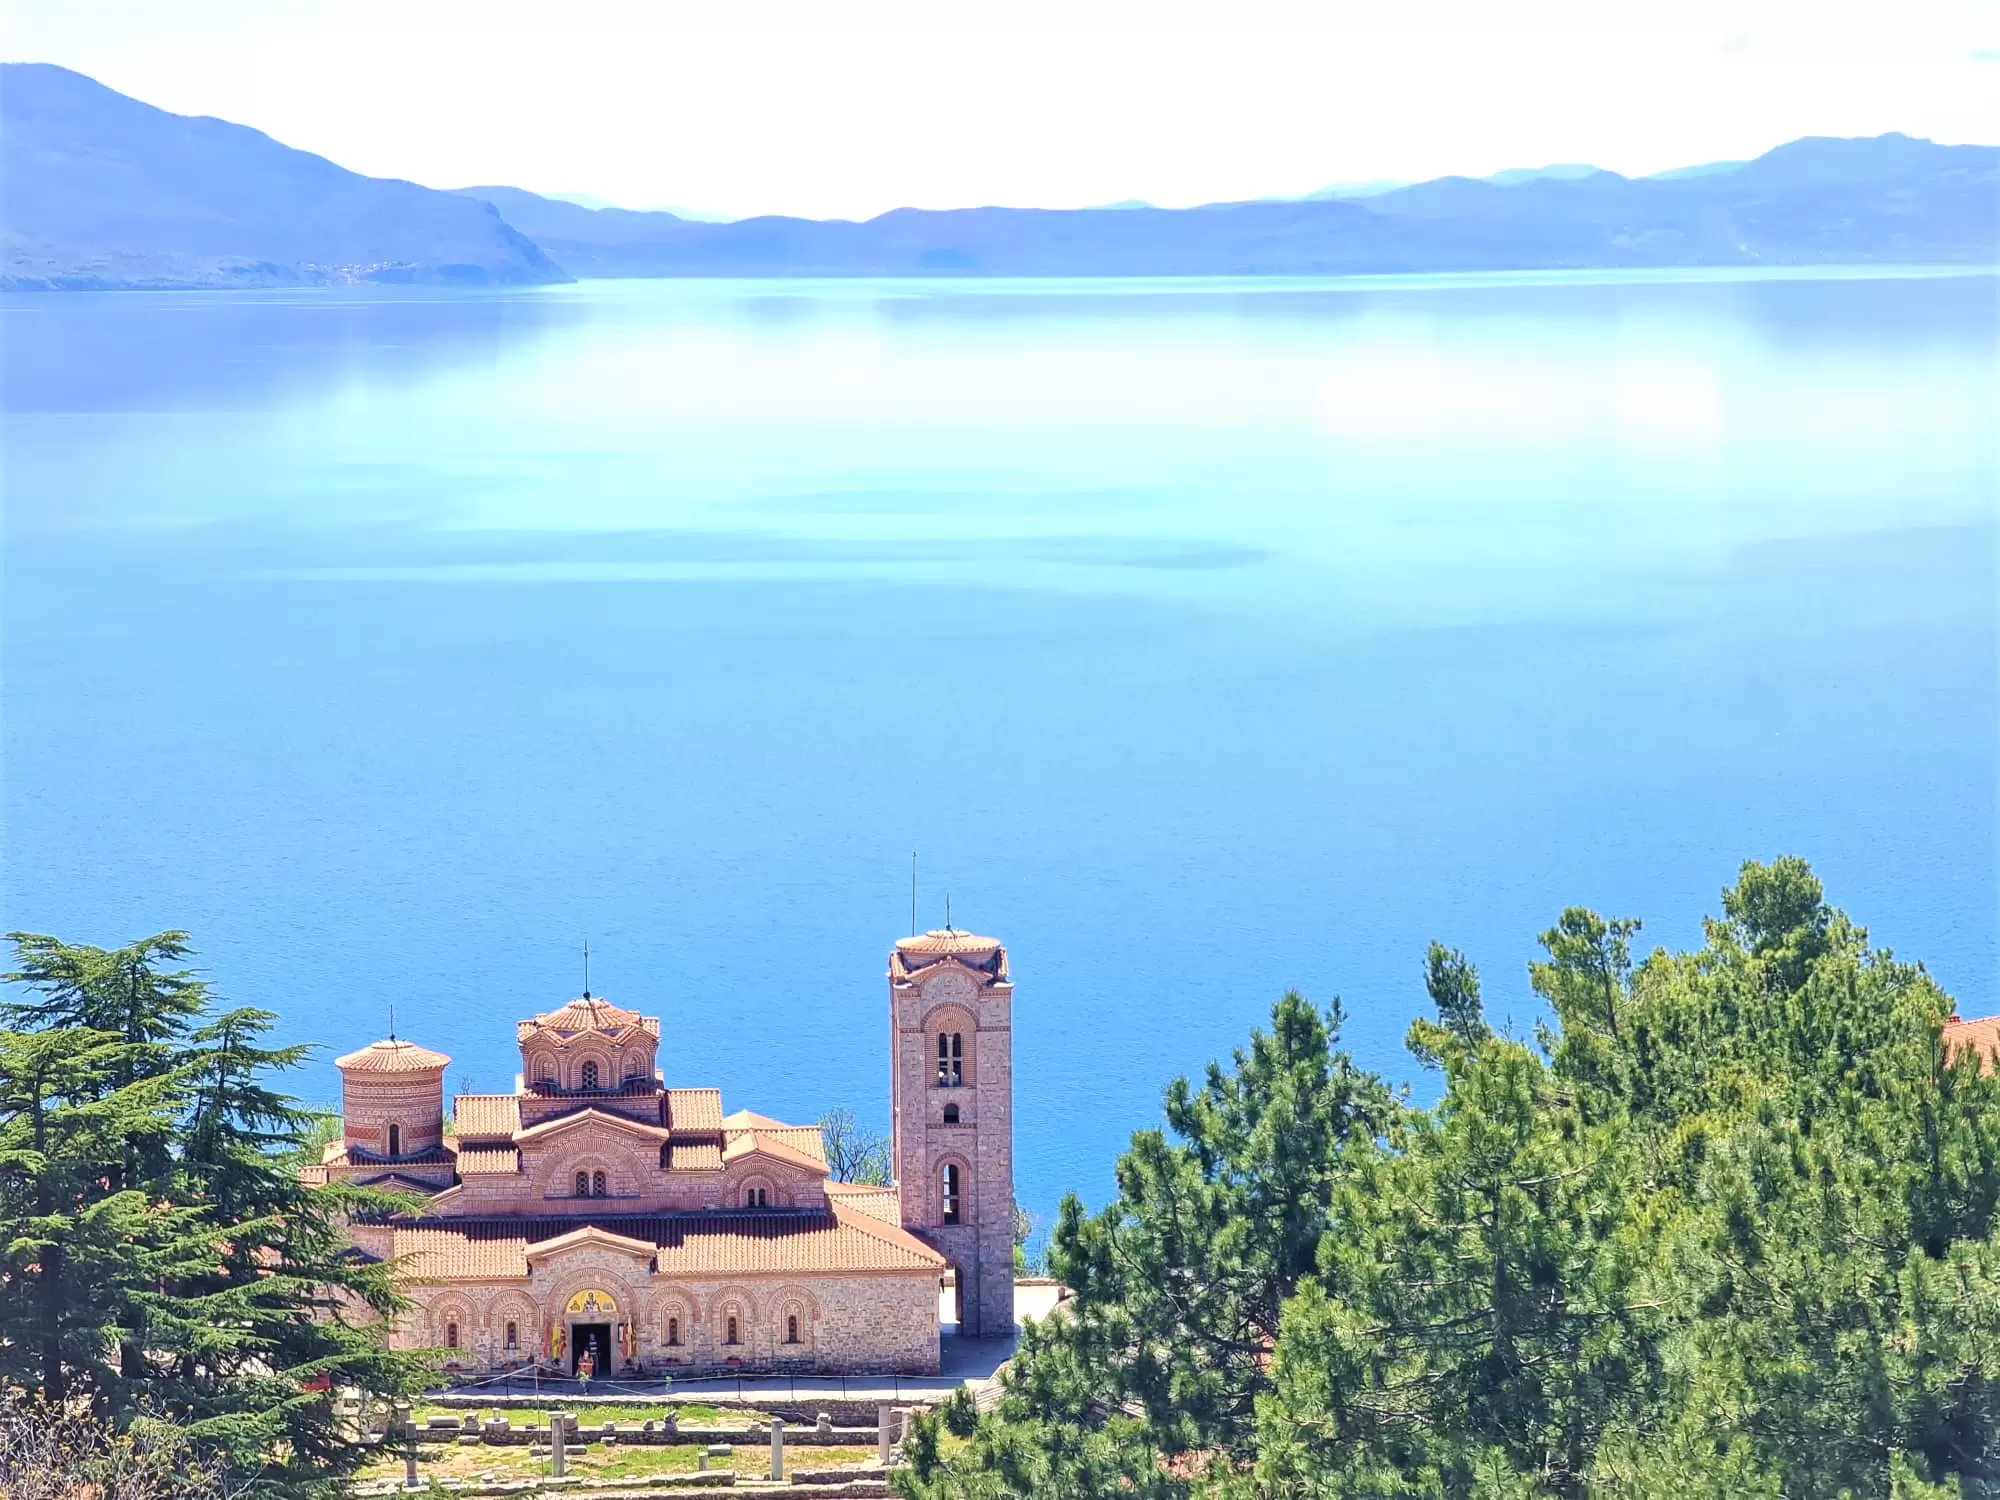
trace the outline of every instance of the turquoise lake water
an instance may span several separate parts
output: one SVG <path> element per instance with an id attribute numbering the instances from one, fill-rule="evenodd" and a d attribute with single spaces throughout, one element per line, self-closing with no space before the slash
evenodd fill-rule
<path id="1" fill-rule="evenodd" d="M 1429 938 L 1464 946 L 1482 967 L 1492 1011 L 1528 1024 L 1534 938 L 1570 903 L 1646 919 L 1645 940 L 1688 945 L 1742 858 L 1801 852 L 1877 939 L 1927 963 L 1969 1012 L 1998 1010 L 1995 279 L 1819 274 L 1318 281 L 596 283 L 516 293 L 71 295 L 5 299 L 4 923 L 109 944 L 172 925 L 190 929 L 222 994 L 281 1012 L 287 1035 L 343 1050 L 397 1029 L 453 1055 L 452 1087 L 510 1088 L 513 1021 L 576 994 L 588 937 L 594 991 L 661 1017 L 669 1082 L 723 1087 L 728 1105 L 806 1120 L 839 1103 L 886 1123 L 886 950 L 909 926 L 909 854 L 921 851 L 921 914 L 1004 937 L 1016 977 L 1020 1195 L 1042 1217 L 1071 1186 L 1101 1201 L 1128 1133 L 1155 1120 L 1162 1083 L 1236 1044 L 1286 987 L 1345 1002 L 1359 1058 L 1426 1087 L 1401 1050 Z M 324 1057 L 297 1089 L 333 1096 Z"/>

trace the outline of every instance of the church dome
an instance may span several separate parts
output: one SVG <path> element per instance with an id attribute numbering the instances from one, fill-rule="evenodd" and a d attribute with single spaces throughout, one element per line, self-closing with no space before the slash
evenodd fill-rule
<path id="1" fill-rule="evenodd" d="M 516 1030 L 523 1039 L 534 1032 L 549 1032 L 561 1038 L 588 1033 L 617 1036 L 635 1027 L 651 1035 L 657 1035 L 658 1021 L 616 1006 L 601 998 L 585 995 L 552 1012 L 537 1015 L 530 1021 L 520 1023 Z"/>
<path id="2" fill-rule="evenodd" d="M 345 1072 L 382 1073 L 412 1073 L 443 1070 L 450 1062 L 450 1057 L 394 1037 L 374 1042 L 367 1047 L 336 1059 L 335 1066 Z"/>
<path id="3" fill-rule="evenodd" d="M 1001 948 L 1000 940 L 954 929 L 947 928 L 928 931 L 921 935 L 897 939 L 895 946 L 898 951 L 906 955 L 928 959 L 946 956 L 990 955 Z"/>

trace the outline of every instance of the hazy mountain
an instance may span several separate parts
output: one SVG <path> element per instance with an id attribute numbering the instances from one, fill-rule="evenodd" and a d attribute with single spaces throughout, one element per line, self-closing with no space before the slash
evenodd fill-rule
<path id="1" fill-rule="evenodd" d="M 1261 201 L 1290 201 L 1347 200 L 1375 197 L 1414 185 L 1409 179 L 1383 179 L 1330 185 L 1296 199 L 1270 199 Z M 1580 164 L 1556 164 L 1544 167 L 1504 169 L 1480 180 L 1499 186 L 1513 186 L 1546 177 L 1567 179 L 1591 176 L 1602 170 L 1593 166 Z"/>
<path id="2" fill-rule="evenodd" d="M 1650 174 L 1648 180 L 1663 181 L 1733 172 L 1748 164 L 1740 161 L 1721 161 L 1681 167 Z"/>
<path id="3" fill-rule="evenodd" d="M 82 75 L 48 64 L 0 64 L 0 286 L 39 288 L 270 286 L 363 282 L 530 284 L 569 280 L 536 244 L 483 205 L 407 182 L 362 177 L 313 154 L 288 148 L 255 130 L 211 118 L 175 116 L 117 93 Z"/>
<path id="4" fill-rule="evenodd" d="M 1502 180 L 1447 177 L 1358 198 L 1224 204 L 1189 210 L 1124 207 L 1066 211 L 996 208 L 945 211 L 897 210 L 862 223 L 765 217 L 724 224 L 692 223 L 666 215 L 584 210 L 478 189 L 568 269 L 589 276 L 946 274 L 1051 275 L 1150 274 L 1292 274 L 1644 266 L 1883 262 L 1990 263 L 2000 248 L 2000 147 L 1949 146 L 1893 135 L 1863 140 L 1804 138 L 1728 171 L 1641 180 L 1570 164 L 1501 175 Z"/>
<path id="5" fill-rule="evenodd" d="M 1569 180 L 1591 177 L 1604 170 L 1588 164 L 1553 164 L 1544 167 L 1506 169 L 1489 175 L 1482 180 L 1497 186 L 1517 186 L 1529 182 L 1544 179 Z"/>
<path id="6" fill-rule="evenodd" d="M 2000 248 L 2000 147 L 1940 146 L 1896 134 L 1865 140 L 1803 138 L 1746 163 L 1633 179 L 1574 164 L 1424 182 L 1351 197 L 1163 208 L 896 210 L 861 223 L 766 216 L 727 223 L 602 207 L 496 186 L 437 193 L 409 183 L 363 178 L 241 126 L 165 114 L 59 68 L 12 65 L 0 75 L 0 166 L 7 172 L 3 284 L 18 286 L 267 285 L 346 281 L 536 282 L 579 276 L 1303 274 L 1645 266 L 1900 262 L 1993 263 Z"/>
<path id="7" fill-rule="evenodd" d="M 1411 185 L 1407 179 L 1388 179 L 1384 178 L 1344 184 L 1332 184 L 1296 199 L 1273 198 L 1262 201 L 1304 201 L 1347 200 L 1371 197 Z"/>

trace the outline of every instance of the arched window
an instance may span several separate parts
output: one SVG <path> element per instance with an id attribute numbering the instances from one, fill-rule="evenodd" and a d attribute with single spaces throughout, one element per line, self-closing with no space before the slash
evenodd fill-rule
<path id="1" fill-rule="evenodd" d="M 514 1321 L 508 1321 L 505 1326 L 505 1348 L 510 1352 L 516 1351 L 518 1347 L 518 1324 Z"/>
<path id="2" fill-rule="evenodd" d="M 670 1146 L 664 1143 L 659 1147 L 659 1169 L 663 1171 L 670 1169 Z"/>
<path id="3" fill-rule="evenodd" d="M 591 1195 L 597 1197 L 602 1197 L 606 1196 L 607 1181 L 605 1171 L 599 1170 L 592 1173 L 591 1188 Z"/>
<path id="4" fill-rule="evenodd" d="M 949 1225 L 960 1223 L 961 1191 L 960 1167 L 955 1163 L 948 1163 L 943 1166 L 942 1179 L 942 1223 Z"/>
<path id="5" fill-rule="evenodd" d="M 574 1197 L 587 1197 L 590 1193 L 590 1177 L 588 1171 L 579 1171 L 575 1174 L 574 1185 Z"/>
<path id="6" fill-rule="evenodd" d="M 960 1107 L 955 1103 L 944 1105 L 943 1116 L 943 1124 L 960 1124 Z"/>
<path id="7" fill-rule="evenodd" d="M 680 1335 L 680 1325 L 677 1317 L 669 1317 L 667 1323 L 666 1342 L 668 1346 L 679 1346 L 681 1342 Z"/>
<path id="8" fill-rule="evenodd" d="M 799 1321 L 796 1314 L 789 1314 L 786 1320 L 786 1344 L 796 1345 L 800 1342 L 799 1333 Z"/>
<path id="9" fill-rule="evenodd" d="M 769 1207 L 768 1189 L 761 1187 L 750 1187 L 745 1190 L 745 1207 Z"/>
<path id="10" fill-rule="evenodd" d="M 396 1157 L 401 1154 L 400 1145 L 400 1129 L 398 1124 L 389 1124 L 387 1138 L 387 1156 Z"/>
<path id="11" fill-rule="evenodd" d="M 938 1034 L 937 1082 L 940 1087 L 957 1087 L 963 1084 L 962 1064 L 963 1060 L 962 1033 L 953 1032 Z"/>
<path id="12" fill-rule="evenodd" d="M 587 1091 L 596 1091 L 599 1087 L 599 1073 L 598 1064 L 594 1061 L 586 1061 L 581 1065 L 580 1082 L 581 1088 Z"/>
<path id="13" fill-rule="evenodd" d="M 460 1346 L 460 1336 L 459 1325 L 455 1320 L 447 1324 L 445 1344 L 448 1349 L 456 1351 Z"/>
<path id="14" fill-rule="evenodd" d="M 726 1319 L 724 1344 L 730 1346 L 739 1345 L 738 1328 L 738 1318 L 732 1313 Z"/>

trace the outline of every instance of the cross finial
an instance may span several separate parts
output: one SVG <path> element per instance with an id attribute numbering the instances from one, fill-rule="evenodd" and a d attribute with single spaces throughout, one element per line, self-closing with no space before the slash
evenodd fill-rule
<path id="1" fill-rule="evenodd" d="M 392 1001 L 389 1005 L 389 1023 L 388 1036 L 391 1041 L 396 1039 L 394 1006 Z"/>
<path id="2" fill-rule="evenodd" d="M 583 997 L 586 1001 L 590 999 L 589 978 L 589 945 L 586 937 L 583 944 Z"/>

